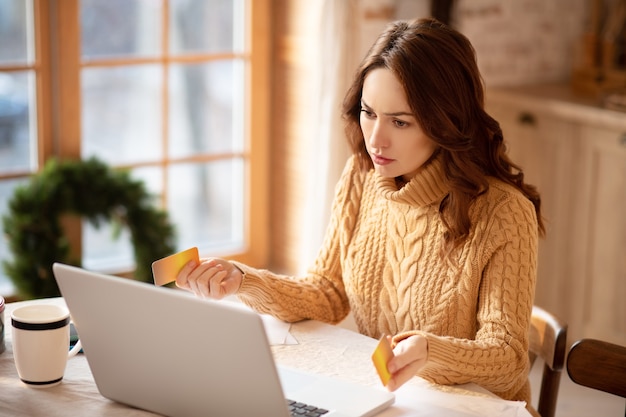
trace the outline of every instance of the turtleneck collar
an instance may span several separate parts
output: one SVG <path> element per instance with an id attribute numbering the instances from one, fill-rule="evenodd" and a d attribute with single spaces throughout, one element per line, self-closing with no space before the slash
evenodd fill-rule
<path id="1" fill-rule="evenodd" d="M 440 154 L 432 160 L 425 166 L 407 183 L 399 189 L 395 178 L 385 178 L 375 173 L 377 192 L 384 198 L 391 201 L 407 204 L 421 206 L 425 206 L 440 201 L 449 191 L 449 187 L 445 178 L 444 169 Z"/>

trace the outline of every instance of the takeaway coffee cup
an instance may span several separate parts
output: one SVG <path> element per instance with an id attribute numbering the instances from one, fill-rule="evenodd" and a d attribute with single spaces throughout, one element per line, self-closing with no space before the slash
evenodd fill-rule
<path id="1" fill-rule="evenodd" d="M 50 387 L 59 384 L 62 380 L 68 359 L 80 351 L 81 347 L 80 340 L 70 351 L 70 314 L 66 307 L 48 304 L 33 304 L 15 309 L 11 314 L 13 354 L 19 378 L 26 384 L 36 388 Z"/>

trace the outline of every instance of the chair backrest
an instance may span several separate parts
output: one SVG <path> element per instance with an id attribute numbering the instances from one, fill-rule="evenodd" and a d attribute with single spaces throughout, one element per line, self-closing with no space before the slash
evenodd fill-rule
<path id="1" fill-rule="evenodd" d="M 567 371 L 571 380 L 580 385 L 599 390 L 626 398 L 626 346 L 622 346 L 595 339 L 582 339 L 573 344 L 567 357 Z"/>
<path id="2" fill-rule="evenodd" d="M 544 363 L 540 390 L 537 411 L 542 417 L 554 417 L 559 389 L 561 373 L 564 366 L 567 344 L 567 325 L 551 313 L 537 306 L 533 306 L 529 338 L 529 353 L 532 365 L 536 358 L 540 358 Z"/>

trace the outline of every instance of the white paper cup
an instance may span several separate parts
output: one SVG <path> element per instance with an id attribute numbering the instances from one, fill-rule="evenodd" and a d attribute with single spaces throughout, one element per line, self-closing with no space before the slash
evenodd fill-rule
<path id="1" fill-rule="evenodd" d="M 15 309 L 11 315 L 13 354 L 18 374 L 21 380 L 29 386 L 37 388 L 51 387 L 59 384 L 62 380 L 68 359 L 81 350 L 80 340 L 70 351 L 70 315 L 67 307 L 45 304 L 34 304 Z"/>

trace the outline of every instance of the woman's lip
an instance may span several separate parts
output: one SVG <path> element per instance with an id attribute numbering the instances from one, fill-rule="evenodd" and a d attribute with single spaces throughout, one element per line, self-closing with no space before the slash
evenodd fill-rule
<path id="1" fill-rule="evenodd" d="M 378 165 L 386 165 L 394 161 L 392 160 L 394 159 L 389 159 L 379 155 L 373 154 L 372 153 L 371 157 L 374 163 Z"/>

